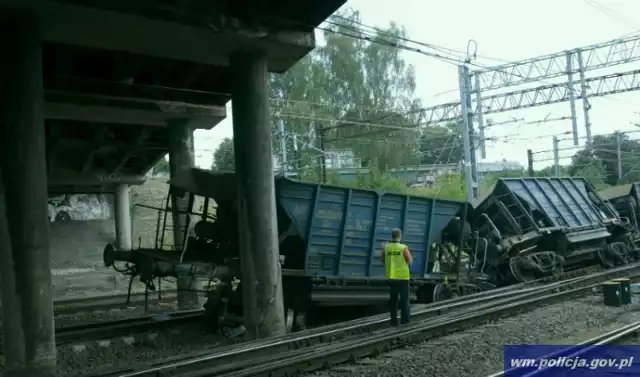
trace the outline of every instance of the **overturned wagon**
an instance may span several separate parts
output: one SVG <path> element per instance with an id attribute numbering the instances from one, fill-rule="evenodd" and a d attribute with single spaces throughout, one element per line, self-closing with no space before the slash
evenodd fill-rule
<path id="1" fill-rule="evenodd" d="M 475 241 L 471 256 L 473 270 L 487 274 L 499 286 L 541 277 L 563 270 L 575 269 L 599 263 L 608 267 L 629 262 L 635 248 L 629 243 L 628 230 L 613 208 L 602 199 L 591 185 L 581 178 L 512 178 L 498 180 L 490 190 L 473 204 L 470 223 L 475 232 Z"/>
<path id="2" fill-rule="evenodd" d="M 638 204 L 640 200 L 640 183 L 633 183 L 610 187 L 599 192 L 599 194 L 604 200 L 609 201 L 618 213 L 622 220 L 627 222 L 636 229 L 640 229 L 640 212 L 638 209 Z"/>
<path id="3" fill-rule="evenodd" d="M 403 241 L 411 249 L 414 259 L 411 274 L 413 300 L 432 301 L 448 297 L 455 292 L 463 294 L 481 289 L 466 280 L 466 270 L 460 265 L 461 239 L 455 225 L 463 223 L 468 203 L 395 194 L 276 178 L 277 225 L 285 307 L 300 314 L 321 306 L 353 306 L 368 307 L 385 303 L 387 299 L 386 281 L 379 253 L 384 242 L 388 241 L 393 228 L 403 229 Z M 189 193 L 191 204 L 197 195 L 215 202 L 215 208 L 204 213 L 189 212 L 188 228 L 192 230 L 180 250 L 161 248 L 115 251 L 112 247 L 105 251 L 105 262 L 110 265 L 117 261 L 129 262 L 128 272 L 140 276 L 142 281 L 151 284 L 156 277 L 180 275 L 180 271 L 217 280 L 210 290 L 208 307 L 217 312 L 241 313 L 241 289 L 229 287 L 237 279 L 242 283 L 238 239 L 245 236 L 241 228 L 238 232 L 236 178 L 233 173 L 219 173 L 197 169 L 192 169 L 170 181 L 170 192 L 177 190 Z M 166 226 L 159 226 L 157 246 L 168 244 L 162 240 Z M 159 225 L 163 215 L 166 223 L 168 207 L 159 213 Z"/>

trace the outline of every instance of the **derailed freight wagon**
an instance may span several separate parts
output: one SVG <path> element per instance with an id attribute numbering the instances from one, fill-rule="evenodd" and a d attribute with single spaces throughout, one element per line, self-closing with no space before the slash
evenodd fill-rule
<path id="1" fill-rule="evenodd" d="M 640 212 L 638 208 L 638 204 L 640 201 L 640 183 L 635 183 L 627 184 L 610 187 L 599 192 L 600 197 L 610 203 L 618 213 L 622 220 L 627 222 L 636 229 L 640 229 Z"/>
<path id="2" fill-rule="evenodd" d="M 486 194 L 473 203 L 470 218 L 470 226 L 475 232 L 475 242 L 470 257 L 475 272 L 486 274 L 497 285 L 506 285 L 542 277 L 564 270 L 581 268 L 600 263 L 608 267 L 629 262 L 635 255 L 635 247 L 629 243 L 628 229 L 613 208 L 602 199 L 591 185 L 581 178 L 507 178 L 498 180 Z"/>
<path id="3" fill-rule="evenodd" d="M 403 243 L 407 244 L 415 258 L 410 272 L 413 300 L 425 302 L 447 298 L 453 293 L 464 294 L 482 290 L 470 282 L 460 261 L 462 240 L 454 225 L 462 223 L 469 204 L 462 202 L 386 193 L 276 178 L 276 197 L 280 258 L 282 270 L 285 309 L 297 313 L 296 318 L 304 322 L 305 313 L 319 307 L 355 306 L 366 307 L 385 305 L 388 299 L 387 286 L 380 254 L 383 243 L 389 241 L 392 228 L 400 228 L 403 232 Z M 195 232 L 186 241 L 185 250 L 170 250 L 160 247 L 121 252 L 109 247 L 105 252 L 105 263 L 110 266 L 116 261 L 129 262 L 128 272 L 133 276 L 140 275 L 141 281 L 151 284 L 156 277 L 178 276 L 181 270 L 216 280 L 215 288 L 211 288 L 207 307 L 221 316 L 223 311 L 237 317 L 242 314 L 241 287 L 230 288 L 237 278 L 242 283 L 237 238 L 245 236 L 238 233 L 235 174 L 192 169 L 170 181 L 170 190 L 183 190 L 190 194 L 192 204 L 197 195 L 215 201 L 215 213 L 191 214 L 190 226 Z M 164 232 L 159 231 L 157 245 L 163 245 Z M 159 219 L 170 210 L 165 208 L 159 215 Z"/>

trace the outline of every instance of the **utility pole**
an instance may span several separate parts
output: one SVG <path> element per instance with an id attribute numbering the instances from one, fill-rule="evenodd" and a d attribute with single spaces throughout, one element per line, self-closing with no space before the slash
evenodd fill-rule
<path id="1" fill-rule="evenodd" d="M 320 148 L 322 151 L 321 157 L 322 177 L 322 181 L 323 183 L 327 183 L 326 165 L 325 142 L 325 132 L 324 128 L 321 128 L 319 137 L 320 141 Z"/>
<path id="2" fill-rule="evenodd" d="M 297 136 L 294 132 L 293 137 L 293 147 L 294 163 L 295 163 L 292 167 L 296 166 L 295 167 L 295 175 L 297 179 L 301 173 L 302 165 L 301 159 L 302 155 L 300 149 L 297 137 Z"/>
<path id="3" fill-rule="evenodd" d="M 588 86 L 586 82 L 585 75 L 585 67 L 582 52 L 580 49 L 577 53 L 578 59 L 579 69 L 581 88 L 581 95 L 583 104 L 583 108 L 585 128 L 587 141 L 587 147 L 591 146 L 592 139 L 591 134 L 591 127 L 589 115 L 590 106 L 587 93 Z"/>
<path id="4" fill-rule="evenodd" d="M 281 173 L 283 177 L 286 177 L 287 171 L 287 156 L 285 132 L 284 122 L 281 117 L 278 122 L 279 126 L 280 141 L 281 157 Z"/>
<path id="5" fill-rule="evenodd" d="M 535 175 L 535 173 L 533 167 L 533 154 L 531 149 L 527 149 L 528 170 L 528 174 L 530 177 L 534 177 Z"/>
<path id="6" fill-rule="evenodd" d="M 472 90 L 471 76 L 467 66 L 465 66 L 465 73 L 464 77 L 466 82 L 466 88 L 467 107 L 469 126 L 470 145 L 471 161 L 471 165 L 474 189 L 474 199 L 477 199 L 479 195 L 478 188 L 479 183 L 478 174 L 477 151 L 477 146 L 476 141 L 479 139 L 475 132 L 473 120 L 474 118 L 472 108 L 471 88 Z"/>
<path id="7" fill-rule="evenodd" d="M 621 149 L 621 142 L 622 142 L 621 138 L 622 134 L 620 132 L 616 132 L 616 149 L 617 163 L 618 181 L 621 181 L 623 176 L 622 162 Z"/>
<path id="8" fill-rule="evenodd" d="M 484 130 L 483 109 L 482 105 L 481 86 L 480 75 L 474 75 L 475 81 L 476 104 L 477 112 L 477 118 L 479 134 L 479 146 L 482 159 L 486 159 L 486 148 Z"/>
<path id="9" fill-rule="evenodd" d="M 553 152 L 554 166 L 555 176 L 558 177 L 560 176 L 559 155 L 559 140 L 557 136 L 553 136 Z"/>
<path id="10" fill-rule="evenodd" d="M 468 193 L 467 194 L 468 200 L 471 201 L 478 197 L 477 192 L 477 181 L 474 173 L 475 157 L 475 149 L 472 137 L 472 114 L 470 111 L 470 92 L 469 83 L 470 83 L 468 66 L 463 65 L 459 65 L 459 71 L 460 101 L 461 105 L 463 125 L 464 162 L 465 168 L 465 173 Z"/>
<path id="11" fill-rule="evenodd" d="M 569 50 L 566 54 L 566 66 L 568 79 L 567 88 L 569 97 L 571 113 L 572 127 L 574 146 L 578 146 L 579 144 L 577 121 L 575 101 L 575 97 L 573 81 L 572 53 Z"/>
<path id="12" fill-rule="evenodd" d="M 316 148 L 321 152 L 320 163 L 316 170 L 319 179 L 322 183 L 326 183 L 326 166 L 325 145 L 325 141 L 324 128 L 316 122 L 314 130 L 315 134 Z"/>

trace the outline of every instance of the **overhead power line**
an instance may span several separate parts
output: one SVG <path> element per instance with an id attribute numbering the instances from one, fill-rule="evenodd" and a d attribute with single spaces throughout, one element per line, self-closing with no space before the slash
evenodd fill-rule
<path id="1" fill-rule="evenodd" d="M 422 42 L 413 40 L 409 38 L 404 37 L 400 38 L 400 40 L 407 42 L 416 44 L 449 54 L 453 55 L 458 54 L 458 58 L 464 59 L 468 53 L 467 51 L 460 50 L 446 47 L 435 44 Z M 334 15 L 333 17 L 337 18 L 353 23 L 362 27 L 370 29 L 378 33 L 384 33 L 387 32 L 383 29 L 365 24 L 361 22 L 349 19 L 345 17 L 338 15 Z M 504 59 L 486 56 L 475 53 L 474 54 L 475 57 L 484 58 L 484 59 L 498 61 L 504 63 L 510 62 Z M 344 26 L 346 25 L 331 22 L 331 24 L 339 26 Z"/>
<path id="2" fill-rule="evenodd" d="M 583 0 L 584 3 L 599 11 L 608 16 L 618 21 L 629 25 L 633 27 L 638 27 L 638 23 L 622 14 L 621 14 L 605 5 L 598 2 L 594 0 Z"/>

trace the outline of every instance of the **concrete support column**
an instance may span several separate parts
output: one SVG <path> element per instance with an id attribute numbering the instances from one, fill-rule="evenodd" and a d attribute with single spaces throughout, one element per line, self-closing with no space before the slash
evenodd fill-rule
<path id="1" fill-rule="evenodd" d="M 0 210 L 0 237 L 3 313 L 4 349 L 4 376 L 48 376 L 53 374 L 56 362 L 50 264 L 47 181 L 43 109 L 42 55 L 39 22 L 35 13 L 27 11 L 13 11 L 1 10 L 0 15 L 0 44 L 5 52 L 0 59 L 0 160 L 5 196 L 5 211 Z"/>
<path id="2" fill-rule="evenodd" d="M 175 120 L 168 123 L 169 131 L 169 161 L 170 175 L 172 178 L 184 171 L 189 169 L 195 166 L 195 161 L 193 135 L 193 130 L 190 126 L 188 120 Z M 189 207 L 189 195 L 183 191 L 172 190 L 171 203 L 171 207 L 174 211 L 172 215 L 172 226 L 174 246 L 176 250 L 182 250 L 186 233 L 187 215 L 177 211 L 183 212 L 192 211 Z M 184 273 L 177 277 L 178 301 L 178 305 L 181 310 L 186 310 L 200 306 L 196 285 L 194 279 L 190 278 L 188 273 Z"/>
<path id="3" fill-rule="evenodd" d="M 132 250 L 132 237 L 131 218 L 130 195 L 129 185 L 125 184 L 118 184 L 114 194 L 114 205 L 117 246 L 118 250 Z"/>
<path id="4" fill-rule="evenodd" d="M 265 55 L 253 52 L 238 52 L 231 57 L 232 83 L 232 108 L 236 173 L 238 177 L 238 207 L 240 251 L 245 325 L 250 336 L 254 338 L 261 338 L 284 334 L 285 330 L 281 272 L 279 264 L 279 255 L 272 155 L 271 132 L 268 115 L 268 88 L 267 65 Z"/>

